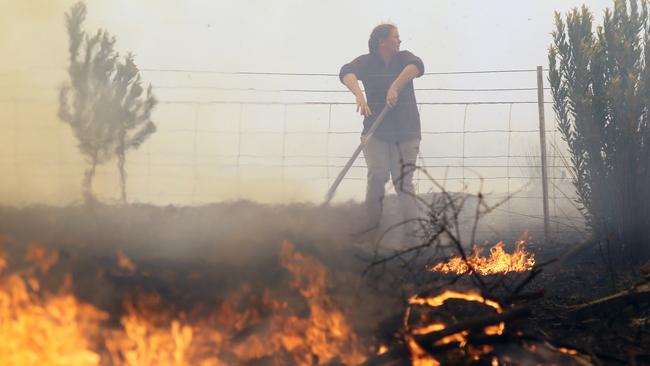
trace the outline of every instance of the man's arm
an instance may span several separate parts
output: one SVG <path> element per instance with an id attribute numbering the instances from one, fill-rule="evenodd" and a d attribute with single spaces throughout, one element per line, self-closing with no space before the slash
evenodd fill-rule
<path id="1" fill-rule="evenodd" d="M 405 65 L 400 74 L 388 90 L 386 103 L 391 107 L 392 107 L 396 104 L 399 94 L 403 87 L 415 78 L 424 75 L 424 64 L 421 59 L 409 51 L 404 50 L 399 53 L 399 56 L 403 65 Z"/>
<path id="2" fill-rule="evenodd" d="M 399 93 L 407 83 L 411 81 L 422 74 L 418 67 L 414 64 L 408 64 L 401 72 L 391 85 L 387 93 L 387 97 L 386 102 L 388 106 L 392 108 L 396 104 L 398 97 Z"/>
<path id="3" fill-rule="evenodd" d="M 366 55 L 361 55 L 350 62 L 342 66 L 339 75 L 340 81 L 355 95 L 357 107 L 357 111 L 366 117 L 372 114 L 365 99 L 364 95 L 359 86 L 359 79 L 364 80 L 365 60 Z"/>
<path id="4" fill-rule="evenodd" d="M 356 100 L 357 108 L 357 112 L 360 112 L 362 115 L 367 116 L 371 115 L 370 109 L 366 101 L 363 93 L 359 86 L 359 83 L 357 77 L 354 73 L 348 73 L 343 76 L 342 80 L 344 84 L 355 96 Z"/>

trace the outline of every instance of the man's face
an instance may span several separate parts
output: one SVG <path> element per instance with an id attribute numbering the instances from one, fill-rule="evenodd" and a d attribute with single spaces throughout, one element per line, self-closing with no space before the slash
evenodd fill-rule
<path id="1" fill-rule="evenodd" d="M 381 41 L 381 47 L 386 51 L 390 53 L 395 53 L 399 52 L 401 42 L 399 33 L 397 28 L 392 28 L 387 38 Z"/>

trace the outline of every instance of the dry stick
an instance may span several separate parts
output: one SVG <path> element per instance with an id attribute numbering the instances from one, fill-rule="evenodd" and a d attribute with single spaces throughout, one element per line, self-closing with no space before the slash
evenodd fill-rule
<path id="1" fill-rule="evenodd" d="M 480 209 L 482 205 L 483 201 L 482 189 L 483 185 L 483 179 L 481 178 L 480 182 L 480 186 L 478 196 L 478 201 L 476 207 L 475 215 L 473 224 L 472 229 L 470 241 L 471 248 L 473 249 L 475 245 L 476 233 L 480 216 Z"/>
<path id="2" fill-rule="evenodd" d="M 370 139 L 375 131 L 383 121 L 390 107 L 385 106 L 379 115 L 373 123 L 365 136 L 355 151 L 339 174 L 328 191 L 325 197 L 324 205 L 328 204 L 333 197 L 337 189 L 344 177 L 347 173 L 367 143 L 368 139 Z"/>
<path id="3" fill-rule="evenodd" d="M 623 298 L 644 294 L 650 293 L 650 283 L 641 283 L 633 286 L 625 290 L 612 295 L 607 296 L 591 301 L 587 303 L 576 305 L 568 307 L 569 312 L 573 312 L 610 301 L 618 299 Z"/>
<path id="4" fill-rule="evenodd" d="M 425 169 L 424 171 L 425 175 L 440 189 L 447 201 L 443 208 L 443 215 L 444 219 L 440 228 L 433 239 L 437 238 L 442 233 L 446 233 L 450 238 L 454 244 L 471 271 L 473 271 L 473 267 L 468 260 L 465 252 L 460 241 L 460 230 L 458 222 L 459 214 L 463 207 L 467 197 L 463 197 L 459 205 L 456 207 L 454 198 L 440 185 L 429 174 Z M 482 204 L 482 196 L 479 192 L 479 203 L 477 206 L 477 211 L 473 229 L 472 240 L 473 242 L 477 223 L 480 218 L 480 208 Z M 446 217 L 447 206 L 451 206 L 452 210 L 452 223 L 455 227 L 455 235 L 449 230 L 448 225 L 449 221 Z M 482 281 L 478 278 L 478 282 L 483 285 Z M 431 244 L 432 240 L 431 240 L 426 244 Z"/>
<path id="5" fill-rule="evenodd" d="M 427 222 L 427 220 L 420 218 L 414 218 L 412 219 L 407 219 L 392 225 L 387 228 L 374 243 L 375 249 L 375 254 L 377 254 L 378 245 L 389 232 L 397 228 L 410 222 Z M 412 195 L 414 199 L 418 200 L 418 201 L 423 204 L 427 206 L 428 202 L 415 194 L 407 193 Z M 427 242 L 429 245 L 433 243 L 433 240 L 437 237 L 435 236 Z M 448 208 L 445 205 L 443 208 L 444 209 Z"/>
<path id="6" fill-rule="evenodd" d="M 574 350 L 583 355 L 588 355 L 591 357 L 595 364 L 601 364 L 598 358 L 627 365 L 626 361 L 618 357 L 588 350 L 582 348 L 573 344 L 571 344 L 555 341 L 547 334 L 538 329 L 539 332 L 543 334 L 543 337 L 535 336 L 528 334 L 517 337 L 521 340 L 537 342 L 546 344 L 556 348 L 562 347 Z"/>
<path id="7" fill-rule="evenodd" d="M 526 306 L 519 306 L 498 314 L 482 318 L 472 319 L 449 326 L 439 331 L 429 333 L 421 336 L 415 335 L 414 338 L 420 345 L 430 345 L 447 336 L 458 333 L 465 330 L 479 328 L 483 328 L 487 326 L 503 322 L 526 315 L 530 313 L 530 308 Z"/>
<path id="8" fill-rule="evenodd" d="M 429 180 L 437 187 L 441 190 L 445 200 L 443 207 L 442 218 L 439 223 L 440 227 L 436 231 L 434 235 L 426 242 L 419 245 L 396 251 L 391 255 L 378 259 L 378 244 L 387 232 L 411 220 L 404 221 L 391 226 L 382 234 L 375 244 L 374 258 L 367 268 L 363 271 L 362 276 L 367 275 L 374 266 L 383 265 L 393 260 L 400 260 L 403 267 L 407 267 L 410 261 L 404 260 L 403 256 L 412 252 L 417 252 L 432 245 L 444 233 L 448 236 L 468 267 L 470 275 L 473 281 L 477 283 L 482 289 L 486 290 L 486 285 L 482 278 L 475 272 L 472 264 L 468 259 L 460 239 L 460 234 L 458 221 L 460 212 L 465 204 L 467 197 L 462 198 L 459 205 L 456 205 L 456 200 L 430 174 L 425 169 L 421 169 Z M 479 200 L 474 219 L 474 224 L 472 230 L 472 243 L 475 239 L 475 236 L 477 224 L 481 217 L 495 210 L 509 200 L 516 192 L 491 206 L 486 204 L 481 193 L 479 191 Z M 449 229 L 450 218 L 447 217 L 447 208 L 451 207 L 452 212 L 451 223 L 455 225 L 455 234 Z M 428 206 L 428 202 L 414 194 L 415 199 Z M 423 219 L 417 219 L 419 222 Z M 521 290 L 522 286 L 517 292 Z"/>
<path id="9" fill-rule="evenodd" d="M 443 222 L 440 228 L 438 228 L 428 241 L 419 245 L 396 251 L 391 255 L 377 260 L 377 245 L 389 231 L 409 221 L 407 220 L 393 225 L 383 232 L 375 245 L 375 258 L 364 271 L 364 274 L 368 273 L 371 268 L 380 264 L 384 264 L 392 260 L 400 258 L 402 256 L 411 252 L 420 250 L 430 246 L 438 239 L 440 235 L 446 231 L 446 221 Z M 447 198 L 447 201 L 443 207 L 443 212 L 446 212 L 448 205 L 452 205 L 452 210 L 455 209 L 452 197 L 447 192 L 443 190 Z M 414 194 L 414 198 L 426 205 L 429 204 L 424 199 Z M 427 221 L 423 219 L 415 219 L 419 221 Z M 425 174 L 430 177 L 428 178 L 432 179 L 425 170 Z"/>
<path id="10" fill-rule="evenodd" d="M 425 248 L 430 246 L 433 239 L 422 244 L 404 249 L 394 253 L 392 255 L 382 258 L 371 263 L 363 272 L 364 276 L 372 267 L 383 264 L 400 257 L 408 253 L 421 249 Z M 441 229 L 434 235 L 434 238 L 447 230 Z"/>
<path id="11" fill-rule="evenodd" d="M 479 202 L 480 204 L 477 208 L 477 212 L 474 224 L 476 225 L 479 219 L 483 216 L 491 212 L 501 206 L 521 190 L 521 189 L 508 196 L 499 202 L 492 206 L 488 206 L 482 199 L 482 196 L 479 192 Z M 521 283 L 517 286 L 514 292 L 516 294 L 520 292 L 525 286 L 541 272 L 541 268 L 555 261 L 555 259 L 546 262 L 533 268 L 529 276 Z M 476 278 L 481 285 L 483 285 L 483 282 L 479 274 L 475 273 L 471 269 L 470 263 L 465 259 L 465 263 L 470 269 L 470 273 L 472 277 Z M 502 277 L 501 280 L 494 284 L 489 290 L 490 291 L 497 287 L 500 284 L 506 285 L 502 282 L 505 277 Z M 485 209 L 482 213 L 479 209 L 480 205 L 484 205 Z M 474 237 L 474 231 L 471 236 Z"/>
<path id="12" fill-rule="evenodd" d="M 470 244 L 473 250 L 475 246 L 476 229 L 477 230 L 479 220 L 486 214 L 490 212 L 492 208 L 488 206 L 483 199 L 484 198 L 481 192 L 483 185 L 483 179 L 481 178 L 479 191 L 478 196 L 478 201 L 475 213 L 472 230 Z M 472 272 L 470 274 L 474 277 L 483 285 L 482 279 L 478 273 Z M 501 276 L 501 280 L 493 285 L 489 290 L 490 291 L 498 286 L 498 284 L 503 282 L 503 278 L 506 278 Z M 465 264 L 471 269 L 470 264 L 466 259 Z M 481 206 L 485 206 L 485 211 L 481 212 Z M 506 200 L 510 198 L 507 196 Z"/>
<path id="13" fill-rule="evenodd" d="M 471 243 L 472 247 L 474 244 L 476 229 L 479 221 L 481 217 L 497 208 L 507 201 L 511 196 L 506 197 L 505 199 L 492 206 L 489 206 L 484 202 L 482 193 L 479 191 L 478 195 L 479 201 L 477 207 L 473 224 L 471 239 Z M 485 283 L 478 273 L 476 273 L 472 265 L 468 259 L 462 247 L 459 236 L 455 237 L 451 233 L 447 231 L 448 235 L 456 245 L 457 249 L 460 253 L 463 260 L 468 267 L 468 271 L 473 279 L 478 282 L 481 288 L 485 289 Z M 485 207 L 484 211 L 480 210 L 481 206 Z M 460 235 L 458 231 L 458 224 L 457 227 L 457 235 Z M 457 221 L 457 213 L 455 217 Z M 482 179 L 481 181 L 481 188 L 482 186 Z"/>
<path id="14" fill-rule="evenodd" d="M 458 223 L 458 218 L 466 200 L 467 199 L 463 198 L 458 206 L 455 205 L 455 201 L 451 195 L 424 169 L 424 174 L 429 178 L 431 182 L 439 188 L 444 196 L 447 200 L 452 209 L 453 216 L 452 216 L 456 231 L 456 237 L 449 231 L 447 227 L 443 228 L 445 232 L 449 235 L 452 240 L 456 245 L 464 261 L 467 262 L 465 251 L 457 238 L 460 238 L 460 229 Z M 443 213 L 444 221 L 445 224 L 449 222 L 446 218 L 447 216 L 446 209 Z M 471 265 L 469 269 L 472 269 Z"/>

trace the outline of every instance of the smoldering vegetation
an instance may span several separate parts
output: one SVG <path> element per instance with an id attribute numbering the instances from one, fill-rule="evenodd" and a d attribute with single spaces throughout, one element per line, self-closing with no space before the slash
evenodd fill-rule
<path id="1" fill-rule="evenodd" d="M 409 237 L 398 224 L 401 220 L 395 196 L 387 196 L 381 230 L 384 234 L 378 242 L 357 243 L 357 234 L 365 230 L 365 208 L 363 204 L 351 202 L 329 206 L 322 206 L 311 204 L 267 205 L 246 201 L 235 201 L 194 207 L 160 206 L 137 204 L 118 206 L 97 204 L 60 207 L 34 205 L 23 208 L 3 207 L 0 211 L 0 232 L 10 237 L 15 244 L 5 249 L 18 252 L 34 240 L 60 252 L 68 268 L 82 273 L 91 272 L 96 263 L 107 268 L 115 267 L 118 250 L 132 259 L 141 270 L 148 269 L 158 272 L 189 274 L 194 270 L 204 270 L 210 273 L 210 283 L 220 288 L 235 287 L 247 283 L 256 283 L 263 287 L 277 286 L 277 257 L 281 243 L 289 239 L 299 250 L 314 256 L 330 268 L 334 282 L 340 281 L 338 288 L 348 287 L 350 278 L 356 278 L 355 283 L 362 283 L 361 273 L 368 266 L 373 247 L 379 246 L 384 254 L 399 250 L 421 239 Z M 510 246 L 526 229 L 535 234 L 529 245 L 542 247 L 543 221 L 522 217 L 520 221 L 487 215 L 480 220 L 475 242 L 493 244 L 502 240 Z M 462 238 L 468 248 L 476 209 L 476 197 L 468 195 L 459 219 Z M 581 236 L 568 231 L 559 240 L 565 243 L 575 242 Z M 100 296 L 91 285 L 87 296 Z M 87 276 L 74 276 L 82 281 Z M 205 292 L 199 285 L 195 291 Z"/>
<path id="2" fill-rule="evenodd" d="M 194 207 L 158 206 L 137 204 L 118 206 L 97 204 L 62 207 L 32 206 L 23 208 L 1 207 L 0 212 L 0 232 L 5 235 L 3 248 L 12 268 L 21 268 L 28 258 L 24 254 L 29 246 L 40 245 L 56 253 L 58 262 L 41 281 L 43 288 L 55 291 L 65 282 L 66 275 L 71 275 L 74 296 L 109 313 L 109 324 L 116 328 L 125 314 L 124 301 L 146 294 L 157 294 L 162 303 L 178 312 L 195 313 L 201 309 L 219 309 L 233 292 L 241 294 L 240 311 L 254 310 L 268 293 L 277 298 L 288 299 L 290 308 L 306 316 L 311 313 L 307 303 L 290 284 L 295 281 L 279 259 L 283 240 L 291 241 L 298 252 L 314 258 L 327 269 L 328 295 L 344 310 L 350 325 L 370 350 L 381 344 L 396 344 L 392 333 L 399 328 L 406 300 L 414 294 L 440 286 L 448 286 L 450 276 L 428 272 L 424 265 L 434 263 L 414 262 L 405 267 L 403 262 L 392 261 L 371 276 L 364 275 L 374 259 L 354 243 L 355 234 L 364 229 L 364 208 L 362 204 L 352 202 L 330 206 L 318 206 L 313 204 L 267 205 L 246 201 L 237 201 Z M 551 299 L 571 299 L 571 303 L 581 303 L 596 294 L 606 294 L 610 289 L 596 251 L 591 250 L 541 274 L 542 280 L 531 283 L 530 290 L 547 290 Z M 542 232 L 542 223 L 507 221 L 487 215 L 478 222 L 493 230 L 480 231 L 475 238 L 476 243 L 504 241 L 508 252 L 512 252 L 514 242 L 522 233 L 507 230 L 512 227 L 526 227 L 533 232 Z M 559 244 L 532 238 L 526 245 L 540 263 L 566 252 L 580 237 L 567 234 Z M 461 237 L 467 242 L 472 234 L 478 196 L 454 195 L 465 202 L 459 217 Z M 404 234 L 398 227 L 387 234 L 380 244 L 387 253 L 404 249 Z M 399 221 L 396 197 L 387 196 L 382 231 Z M 564 337 L 568 333 L 548 325 L 549 314 L 532 319 L 556 337 Z M 246 339 L 249 333 L 263 332 L 257 326 L 229 335 Z M 575 274 L 586 269 L 592 274 L 588 279 L 579 279 Z M 588 285 L 594 293 L 586 294 L 577 289 Z M 460 280 L 455 286 L 470 286 L 469 280 Z M 418 253 L 425 259 L 435 248 Z M 436 200 L 435 194 L 423 198 Z M 361 248 L 370 249 L 370 242 Z"/>

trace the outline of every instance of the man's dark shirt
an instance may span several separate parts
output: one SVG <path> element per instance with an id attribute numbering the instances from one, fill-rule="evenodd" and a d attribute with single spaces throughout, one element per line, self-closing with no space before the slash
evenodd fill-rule
<path id="1" fill-rule="evenodd" d="M 387 65 L 379 54 L 365 54 L 358 57 L 349 63 L 342 66 L 339 75 L 341 82 L 346 74 L 353 73 L 363 83 L 368 104 L 373 115 L 364 118 L 364 127 L 363 134 L 366 134 L 370 127 L 385 105 L 387 92 L 390 86 L 408 64 L 415 64 L 419 70 L 418 78 L 424 73 L 424 65 L 421 59 L 408 51 L 401 51 L 394 55 Z M 409 81 L 400 91 L 396 105 L 388 111 L 384 120 L 374 133 L 373 136 L 390 143 L 400 142 L 421 138 L 420 118 L 414 93 L 413 82 Z"/>

